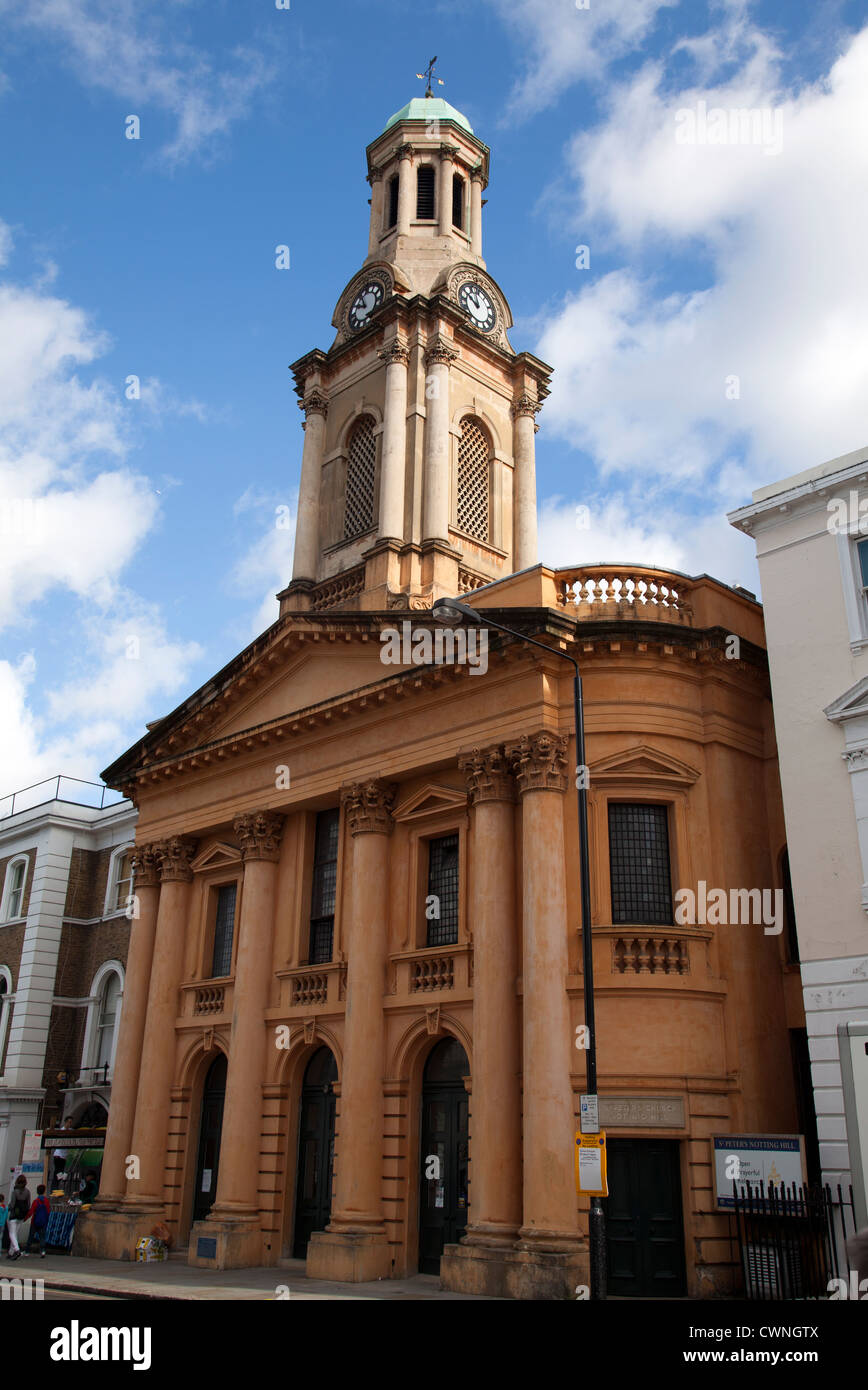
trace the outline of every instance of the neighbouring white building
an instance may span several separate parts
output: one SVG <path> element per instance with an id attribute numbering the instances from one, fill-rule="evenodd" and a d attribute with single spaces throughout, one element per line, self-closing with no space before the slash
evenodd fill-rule
<path id="1" fill-rule="evenodd" d="M 842 1084 L 841 1056 L 851 1050 L 838 1031 L 842 1025 L 868 1025 L 868 446 L 753 492 L 752 504 L 730 513 L 729 522 L 755 539 L 761 582 L 791 873 L 823 1176 L 831 1185 L 853 1183 L 857 1218 L 865 1221 L 868 1090 L 868 1037 L 853 1043 Z M 855 1107 L 847 1073 L 852 1076 L 856 1056 Z"/>
<path id="2" fill-rule="evenodd" d="M 0 1190 L 8 1195 L 10 1170 L 20 1162 L 23 1135 L 27 1129 L 48 1128 L 66 1118 L 75 1126 L 104 1124 L 108 1109 L 130 929 L 127 907 L 132 888 L 130 858 L 137 813 L 132 804 L 104 787 L 59 777 L 0 799 Z"/>

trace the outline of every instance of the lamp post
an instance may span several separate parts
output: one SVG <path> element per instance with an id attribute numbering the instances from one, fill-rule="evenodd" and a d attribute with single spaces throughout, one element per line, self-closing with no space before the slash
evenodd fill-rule
<path id="1" fill-rule="evenodd" d="M 431 613 L 434 621 L 444 626 L 457 627 L 463 622 L 476 626 L 490 627 L 568 661 L 573 667 L 573 693 L 577 772 L 576 776 L 580 862 L 580 891 L 585 1023 L 587 1032 L 586 1083 L 589 1095 L 597 1096 L 597 1076 L 593 960 L 591 927 L 588 820 L 582 682 L 578 663 L 566 653 L 499 623 L 456 599 L 442 598 L 434 602 Z M 589 1249 L 592 1299 L 606 1299 L 606 1255 L 605 1216 L 600 1197 L 592 1197 L 589 1218 Z"/>

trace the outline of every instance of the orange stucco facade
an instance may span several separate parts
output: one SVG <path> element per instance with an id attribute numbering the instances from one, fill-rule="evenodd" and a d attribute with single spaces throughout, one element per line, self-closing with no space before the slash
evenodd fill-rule
<path id="1" fill-rule="evenodd" d="M 675 1243 L 689 1294 L 728 1293 L 735 1279 L 728 1217 L 715 1210 L 709 1135 L 794 1132 L 798 1120 L 788 1030 L 803 1026 L 798 968 L 787 963 L 784 939 L 761 927 L 613 921 L 608 804 L 663 807 L 672 886 L 777 889 L 784 834 L 760 607 L 750 596 L 713 581 L 624 566 L 553 570 L 535 562 L 534 423 L 551 369 L 507 343 L 508 312 L 481 259 L 481 191 L 487 178 L 488 150 L 445 112 L 447 139 L 408 113 L 368 147 L 373 219 L 368 262 L 340 301 L 333 348 L 296 363 L 296 383 L 307 418 L 295 570 L 278 621 L 119 760 L 105 776 L 138 804 L 135 919 L 100 1197 L 79 1238 L 92 1253 L 125 1257 L 160 1218 L 193 1263 L 215 1266 L 275 1264 L 298 1248 L 311 1116 L 305 1072 L 324 1046 L 336 1068 L 333 1160 L 317 1179 L 320 1220 L 304 1237 L 308 1275 L 351 1282 L 416 1272 L 430 1224 L 458 1202 L 456 1236 L 437 1255 L 446 1288 L 524 1298 L 565 1298 L 588 1279 L 587 1202 L 574 1191 L 574 1132 L 586 1065 L 577 1032 L 584 1020 L 572 673 L 561 652 L 578 659 L 585 685 L 593 952 L 601 1113 L 609 1138 L 669 1145 Z M 433 632 L 432 602 L 453 593 L 481 613 L 488 663 L 388 664 L 382 636 L 405 623 Z M 318 813 L 339 810 L 329 958 L 311 961 L 312 890 Z M 462 1126 L 460 1195 L 431 1196 L 425 1116 L 439 1105 Z M 431 843 L 457 836 L 455 933 L 446 945 L 429 945 Z M 430 226 L 407 211 L 412 168 L 436 157 L 443 200 L 464 171 L 465 232 L 436 204 Z M 369 531 L 346 538 L 353 450 L 346 421 L 371 419 L 362 442 L 374 465 Z M 213 975 L 218 890 L 236 888 L 229 970 Z M 426 1065 L 444 1039 L 460 1043 L 459 1078 L 435 1094 Z M 473 514 L 461 499 L 480 439 L 490 447 L 487 493 Z M 212 1158 L 203 1158 L 215 1059 L 228 1061 Z M 386 297 L 369 321 L 351 313 L 371 266 Z M 548 654 L 484 628 L 485 614 L 551 647 Z M 490 287 L 462 318 L 462 284 Z M 481 317 L 487 302 L 498 330 L 493 338 Z"/>

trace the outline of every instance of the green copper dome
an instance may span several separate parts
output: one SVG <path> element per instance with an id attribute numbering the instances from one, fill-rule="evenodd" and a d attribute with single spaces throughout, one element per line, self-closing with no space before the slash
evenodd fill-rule
<path id="1" fill-rule="evenodd" d="M 405 120 L 431 121 L 436 120 L 451 120 L 471 134 L 473 134 L 472 128 L 465 116 L 443 99 L 433 98 L 415 98 L 389 118 L 384 128 L 383 133 L 400 121 Z"/>

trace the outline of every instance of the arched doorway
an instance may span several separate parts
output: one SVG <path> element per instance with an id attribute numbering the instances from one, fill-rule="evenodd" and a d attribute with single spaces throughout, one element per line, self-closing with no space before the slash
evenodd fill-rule
<path id="1" fill-rule="evenodd" d="M 203 1220 L 208 1216 L 216 1195 L 223 1113 L 226 1087 L 227 1067 L 226 1057 L 221 1053 L 209 1068 L 204 1085 L 202 1101 L 199 1147 L 194 1195 L 193 1221 Z"/>
<path id="2" fill-rule="evenodd" d="M 324 1230 L 328 1224 L 331 1205 L 335 1126 L 335 1096 L 333 1086 L 338 1078 L 336 1061 L 329 1048 L 323 1045 L 312 1056 L 305 1070 L 300 1106 L 297 1185 L 293 1254 L 294 1258 L 305 1258 L 311 1233 Z"/>
<path id="3" fill-rule="evenodd" d="M 470 1073 L 469 1063 L 463 1047 L 455 1039 L 449 1038 L 437 1043 L 427 1058 L 423 1076 L 420 1160 L 421 1164 L 419 1267 L 422 1273 L 438 1274 L 444 1246 L 458 1241 L 466 1229 L 468 1193 L 468 1100 L 463 1078 Z"/>

